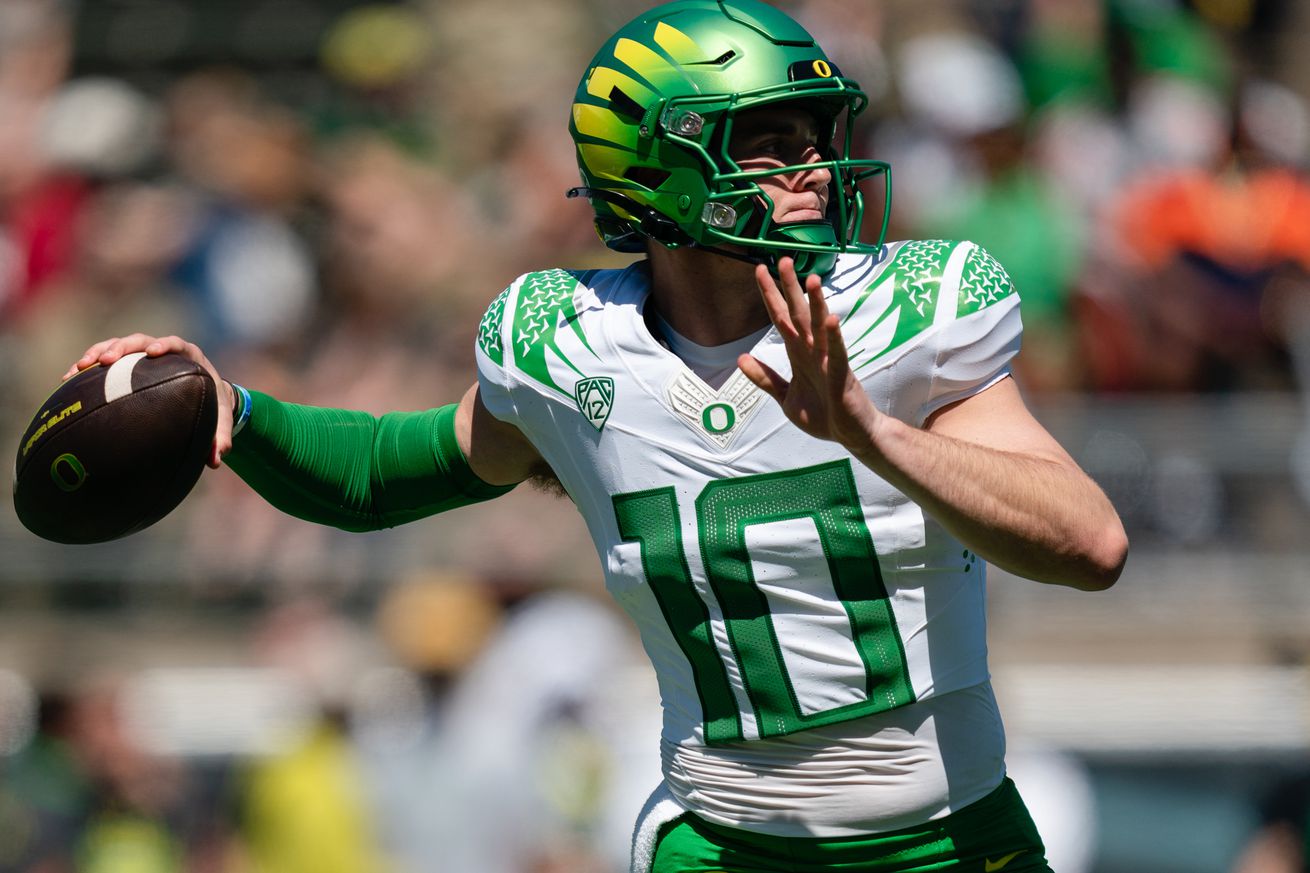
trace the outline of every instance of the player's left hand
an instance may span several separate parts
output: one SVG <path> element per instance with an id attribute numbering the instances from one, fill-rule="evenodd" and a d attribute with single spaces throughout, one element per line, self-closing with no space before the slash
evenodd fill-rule
<path id="1" fill-rule="evenodd" d="M 737 364 L 750 380 L 778 402 L 787 418 L 811 436 L 841 443 L 854 453 L 873 444 L 882 415 L 851 371 L 846 348 L 837 317 L 828 311 L 819 276 L 811 273 L 802 284 L 789 257 L 779 261 L 777 281 L 763 264 L 756 268 L 756 278 L 767 312 L 783 340 L 793 370 L 790 381 L 754 356 L 743 354 Z"/>

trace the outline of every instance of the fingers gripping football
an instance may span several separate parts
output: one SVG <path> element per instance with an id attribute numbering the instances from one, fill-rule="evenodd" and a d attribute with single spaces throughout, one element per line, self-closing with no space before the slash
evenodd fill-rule
<path id="1" fill-rule="evenodd" d="M 200 365 L 209 373 L 216 386 L 218 405 L 218 421 L 208 463 L 211 468 L 219 468 L 223 456 L 231 447 L 232 413 L 234 398 L 230 384 L 220 377 L 216 369 L 197 345 L 177 336 L 156 337 L 142 333 L 136 333 L 123 337 L 115 337 L 93 344 L 63 375 L 64 381 L 81 371 L 97 365 L 109 366 L 128 354 L 143 352 L 150 358 L 170 353 L 180 354 Z"/>

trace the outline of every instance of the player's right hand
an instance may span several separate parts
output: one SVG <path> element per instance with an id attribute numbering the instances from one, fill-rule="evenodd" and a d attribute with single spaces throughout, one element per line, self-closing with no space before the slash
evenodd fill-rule
<path id="1" fill-rule="evenodd" d="M 766 309 L 785 346 L 792 371 L 790 380 L 750 354 L 738 357 L 739 368 L 758 387 L 773 397 L 789 420 L 806 433 L 818 438 L 837 442 L 861 460 L 877 454 L 877 434 L 884 415 L 874 405 L 863 386 L 851 371 L 847 350 L 837 317 L 829 312 L 818 274 L 800 277 L 790 256 L 779 259 L 777 280 L 763 264 L 756 267 L 756 280 Z"/>
<path id="2" fill-rule="evenodd" d="M 158 337 L 137 333 L 124 337 L 107 339 L 92 345 L 68 370 L 61 379 L 66 380 L 81 371 L 97 365 L 109 366 L 126 355 L 142 351 L 151 358 L 172 352 L 182 355 L 202 366 L 211 375 L 217 390 L 218 420 L 208 465 L 216 470 L 221 464 L 221 457 L 231 449 L 233 418 L 234 394 L 230 384 L 221 377 L 199 347 L 177 336 Z"/>

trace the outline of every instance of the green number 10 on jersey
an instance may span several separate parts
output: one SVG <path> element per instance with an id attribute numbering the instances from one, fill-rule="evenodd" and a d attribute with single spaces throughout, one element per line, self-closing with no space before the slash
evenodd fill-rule
<path id="1" fill-rule="evenodd" d="M 620 535 L 627 542 L 639 542 L 646 579 L 670 629 L 691 666 L 703 712 L 706 743 L 744 740 L 744 706 L 749 706 L 759 737 L 776 736 L 891 709 L 914 701 L 905 656 L 867 525 L 864 521 L 849 460 L 843 460 L 792 471 L 710 481 L 696 499 L 697 543 L 684 544 L 680 512 L 673 487 L 613 496 Z M 723 652 L 715 642 L 716 620 L 692 580 L 687 545 L 697 549 L 732 652 Z M 798 678 L 788 663 L 829 664 Z M 728 676 L 740 676 L 744 694 L 735 693 Z"/>

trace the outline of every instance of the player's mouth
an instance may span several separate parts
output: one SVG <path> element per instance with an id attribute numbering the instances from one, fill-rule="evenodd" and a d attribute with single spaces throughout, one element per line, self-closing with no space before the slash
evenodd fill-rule
<path id="1" fill-rule="evenodd" d="M 775 220 L 777 224 L 790 223 L 806 221 L 824 220 L 825 214 L 822 210 L 808 209 L 797 209 L 789 210 L 780 217 Z"/>
<path id="2" fill-rule="evenodd" d="M 822 198 L 817 196 L 805 196 L 797 199 L 800 201 L 790 205 L 784 204 L 782 208 L 775 211 L 775 223 L 787 223 L 822 220 L 826 218 L 825 208 L 826 204 Z"/>

